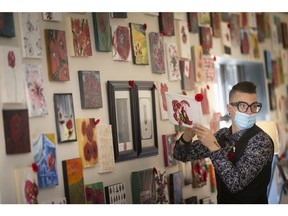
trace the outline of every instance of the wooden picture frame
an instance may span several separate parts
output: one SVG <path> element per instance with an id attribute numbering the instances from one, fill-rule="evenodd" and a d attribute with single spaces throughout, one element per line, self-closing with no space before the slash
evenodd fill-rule
<path id="1" fill-rule="evenodd" d="M 136 112 L 135 103 L 133 103 L 133 98 L 135 98 L 135 92 L 131 86 L 130 86 L 128 81 L 107 81 L 107 89 L 109 112 L 109 119 L 112 126 L 112 131 L 114 151 L 115 162 L 118 162 L 137 158 L 138 147 L 136 146 L 137 140 L 137 135 L 135 129 L 137 122 L 136 118 L 137 114 Z M 128 129 L 128 131 L 124 129 Z"/>
<path id="2" fill-rule="evenodd" d="M 137 111 L 138 129 L 139 129 L 136 134 L 139 134 L 137 142 L 141 144 L 138 149 L 138 153 L 139 157 L 145 156 L 149 156 L 158 154 L 158 141 L 157 132 L 156 109 L 155 100 L 154 81 L 135 81 L 135 100 L 136 104 L 135 106 Z"/>
<path id="3" fill-rule="evenodd" d="M 55 93 L 53 96 L 55 114 L 55 118 L 57 133 L 57 139 L 59 143 L 61 143 L 77 141 L 76 125 L 74 112 L 73 101 L 72 93 Z"/>

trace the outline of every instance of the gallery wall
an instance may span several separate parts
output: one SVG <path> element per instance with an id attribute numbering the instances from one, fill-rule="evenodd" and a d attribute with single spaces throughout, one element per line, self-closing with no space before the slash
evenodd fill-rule
<path id="1" fill-rule="evenodd" d="M 102 52 L 96 51 L 94 37 L 92 13 L 62 13 L 62 21 L 55 22 L 43 20 L 42 13 L 38 13 L 42 50 L 42 58 L 22 58 L 22 64 L 37 64 L 42 66 L 42 73 L 47 105 L 48 114 L 40 117 L 29 118 L 30 140 L 43 133 L 56 133 L 55 116 L 53 98 L 54 93 L 72 93 L 75 118 L 94 118 L 100 120 L 99 125 L 109 125 L 109 107 L 107 91 L 107 81 L 154 81 L 156 86 L 158 81 L 167 81 L 169 85 L 169 92 L 183 93 L 180 80 L 170 82 L 167 72 L 163 74 L 152 73 L 150 64 L 146 65 L 135 65 L 132 61 L 128 62 L 112 60 L 112 52 Z M 67 32 L 67 17 L 86 18 L 89 24 L 92 50 L 92 56 L 86 57 L 79 57 L 71 56 L 71 50 L 67 40 L 70 81 L 64 82 L 49 81 L 44 30 L 49 29 L 63 30 Z M 169 167 L 164 167 L 164 161 L 162 141 L 162 134 L 175 134 L 175 128 L 169 121 L 161 119 L 160 106 L 158 93 L 159 89 L 155 90 L 158 145 L 158 155 L 118 162 L 112 172 L 100 173 L 93 167 L 83 169 L 84 183 L 88 184 L 96 182 L 103 182 L 104 186 L 120 183 L 124 183 L 126 187 L 127 203 L 132 203 L 131 180 L 131 172 L 155 167 L 159 170 L 166 171 L 167 175 L 179 171 L 179 164 Z M 19 168 L 30 167 L 34 161 L 33 152 L 7 155 L 6 151 L 3 121 L 3 112 L 0 116 L 0 168 L 1 172 L 0 187 L 1 203 L 17 203 L 14 170 Z M 100 71 L 100 76 L 103 108 L 94 109 L 82 109 L 79 88 L 78 73 L 80 71 Z M 222 38 L 213 38 L 213 46 L 210 51 L 210 55 L 217 61 L 217 57 L 260 63 L 265 65 L 264 50 L 271 51 L 272 59 L 280 56 L 281 50 L 285 50 L 280 43 L 277 49 L 273 48 L 271 38 L 265 38 L 265 42 L 259 43 L 259 58 L 255 59 L 252 54 L 242 54 L 240 47 L 231 45 L 231 55 L 224 54 Z M 74 142 L 56 143 L 58 179 L 60 184 L 51 188 L 40 189 L 38 199 L 41 202 L 65 196 L 61 161 L 79 157 L 78 142 Z M 127 18 L 110 18 L 110 26 L 117 25 L 129 27 L 130 22 L 146 25 L 146 34 L 149 63 L 150 59 L 149 40 L 148 36 L 149 32 L 160 32 L 159 27 L 158 15 L 145 13 L 134 13 L 130 12 Z M 203 122 L 207 127 L 214 112 L 219 112 L 217 97 L 217 83 L 203 81 L 196 83 L 196 90 L 186 91 L 187 95 L 193 96 L 201 91 L 199 89 L 209 87 L 207 94 L 210 114 L 203 116 Z M 193 188 L 189 185 L 183 187 L 183 199 L 196 195 L 199 199 L 209 196 L 215 201 L 215 192 L 211 194 L 210 183 L 200 188 Z M 0 37 L 0 46 L 22 47 L 19 18 L 19 13 L 14 13 L 15 37 L 10 38 Z M 3 103 L 2 93 L 0 97 L 2 109 L 20 109 L 27 108 L 26 104 Z M 200 45 L 199 34 L 189 32 L 190 46 Z M 283 22 L 288 22 L 288 15 L 280 13 L 269 13 L 271 24 L 275 15 Z M 276 88 L 277 99 L 283 95 L 286 96 L 286 81 Z M 282 121 L 277 110 L 269 110 L 268 120 Z M 164 36 L 164 42 L 176 42 L 176 36 Z M 176 13 L 187 22 L 187 13 Z M 1 86 L 4 79 L 1 74 Z M 287 68 L 283 71 L 288 72 Z"/>

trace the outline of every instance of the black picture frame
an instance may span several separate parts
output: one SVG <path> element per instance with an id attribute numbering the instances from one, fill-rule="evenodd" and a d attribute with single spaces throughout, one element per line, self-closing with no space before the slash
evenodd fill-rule
<path id="1" fill-rule="evenodd" d="M 156 116 L 155 93 L 155 86 L 153 81 L 135 81 L 135 98 L 137 114 L 137 125 L 136 129 L 138 129 L 137 134 L 139 135 L 137 141 L 140 145 L 138 149 L 138 156 L 143 157 L 157 155 L 158 153 L 158 147 L 157 124 Z"/>
<path id="2" fill-rule="evenodd" d="M 107 94 L 108 98 L 109 118 L 110 123 L 112 128 L 112 132 L 115 162 L 118 162 L 137 158 L 138 154 L 137 135 L 135 129 L 137 122 L 136 116 L 137 116 L 135 105 L 135 92 L 131 86 L 130 86 L 128 81 L 107 81 Z M 127 122 L 124 121 L 126 117 Z M 129 130 L 128 133 L 125 128 Z M 121 115 L 121 118 L 118 117 Z M 121 125 L 121 127 L 118 126 Z"/>

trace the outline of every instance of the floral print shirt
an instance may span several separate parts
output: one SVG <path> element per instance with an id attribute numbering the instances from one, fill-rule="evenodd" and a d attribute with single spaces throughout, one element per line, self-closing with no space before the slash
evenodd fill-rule
<path id="1" fill-rule="evenodd" d="M 213 164 L 215 171 L 225 184 L 232 194 L 244 189 L 261 171 L 267 164 L 272 162 L 274 151 L 274 146 L 270 137 L 264 132 L 258 132 L 250 139 L 242 157 L 237 161 L 235 165 L 227 158 L 228 154 L 237 142 L 246 131 L 245 129 L 233 134 L 231 127 L 229 128 L 222 128 L 214 135 L 219 142 L 220 137 L 225 136 L 225 140 L 224 143 L 220 143 L 221 149 L 217 151 L 211 152 L 198 140 L 196 140 L 190 144 L 180 144 L 180 139 L 176 141 L 173 155 L 175 159 L 183 161 L 184 162 L 209 157 Z M 236 144 L 235 148 L 237 148 Z"/>

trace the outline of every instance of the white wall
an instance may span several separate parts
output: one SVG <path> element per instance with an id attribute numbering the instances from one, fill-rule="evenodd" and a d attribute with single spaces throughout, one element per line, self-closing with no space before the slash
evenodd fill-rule
<path id="1" fill-rule="evenodd" d="M 109 80 L 146 80 L 151 81 L 164 80 L 168 80 L 168 74 L 159 75 L 151 73 L 151 65 L 143 66 L 135 65 L 131 62 L 123 62 L 113 61 L 111 52 L 106 53 L 96 52 L 94 40 L 92 13 L 86 13 L 82 14 L 76 13 L 62 13 L 63 18 L 63 22 L 51 22 L 43 21 L 39 12 L 43 55 L 42 59 L 23 59 L 23 63 L 42 64 L 43 68 L 44 86 L 48 104 L 48 115 L 44 117 L 30 118 L 29 121 L 31 138 L 40 133 L 56 133 L 53 99 L 53 93 L 72 93 L 73 95 L 75 118 L 86 118 L 93 117 L 101 119 L 101 124 L 105 125 L 109 124 L 108 104 L 107 99 L 106 82 Z M 90 30 L 93 53 L 93 57 L 68 57 L 70 73 L 70 82 L 51 82 L 48 79 L 44 33 L 44 29 L 53 29 L 66 30 L 66 16 L 81 17 L 88 18 Z M 158 97 L 156 97 L 157 122 L 159 153 L 158 155 L 140 159 L 116 163 L 116 168 L 112 173 L 98 174 L 96 168 L 88 168 L 84 169 L 84 180 L 86 184 L 103 181 L 104 186 L 120 182 L 125 183 L 127 194 L 127 202 L 132 203 L 130 179 L 131 172 L 153 167 L 163 170 L 168 174 L 178 171 L 180 167 L 176 166 L 169 168 L 165 168 L 162 146 L 162 134 L 174 133 L 174 126 L 170 124 L 167 120 L 163 121 L 160 117 L 160 110 Z M 6 155 L 2 111 L 0 117 L 0 168 L 1 172 L 0 185 L 1 203 L 16 203 L 16 193 L 14 179 L 14 169 L 17 168 L 30 166 L 33 162 L 33 153 L 10 155 Z M 99 70 L 100 72 L 103 103 L 103 108 L 97 109 L 85 110 L 81 109 L 78 79 L 78 70 Z M 46 189 L 41 189 L 39 195 L 39 202 L 58 197 L 64 197 L 64 191 L 61 160 L 79 157 L 77 141 L 72 143 L 56 144 L 57 154 L 57 166 L 59 178 L 59 185 L 55 187 Z M 159 33 L 158 21 L 158 17 L 147 15 L 143 13 L 128 13 L 128 19 L 110 19 L 111 25 L 117 24 L 125 26 L 130 22 L 147 24 L 146 36 L 148 41 L 148 33 L 154 31 Z M 214 38 L 211 54 L 224 57 L 253 61 L 251 57 L 241 55 L 239 47 L 232 47 L 232 56 L 223 56 L 221 46 L 221 40 Z M 21 47 L 18 14 L 14 12 L 14 17 L 16 37 L 9 39 L 0 37 L 0 45 L 14 46 Z M 186 186 L 183 191 L 184 199 L 196 194 L 200 198 L 210 195 L 210 184 L 200 189 L 194 189 L 190 186 Z M 256 61 L 264 63 L 263 52 L 264 49 L 271 49 L 271 41 L 266 39 L 264 44 L 260 44 L 260 49 L 261 59 Z M 211 114 L 215 111 L 216 103 L 214 95 L 217 92 L 212 88 L 209 94 Z M 175 82 L 169 82 L 170 90 L 174 92 L 182 92 L 180 81 Z M 190 42 L 191 46 L 199 44 L 199 35 L 190 33 Z M 288 22 L 288 16 L 283 14 L 279 14 L 282 20 Z M 12 105 L 7 106 L 3 104 L 0 95 L 0 100 L 2 108 L 13 108 Z M 165 37 L 165 41 L 175 41 L 175 37 Z M 210 116 L 205 116 L 202 123 L 207 124 Z M 198 83 L 196 87 L 206 86 L 206 83 Z M 194 96 L 194 91 L 187 93 Z M 274 118 L 275 114 L 271 112 L 271 117 Z M 15 109 L 20 107 L 14 105 Z"/>

